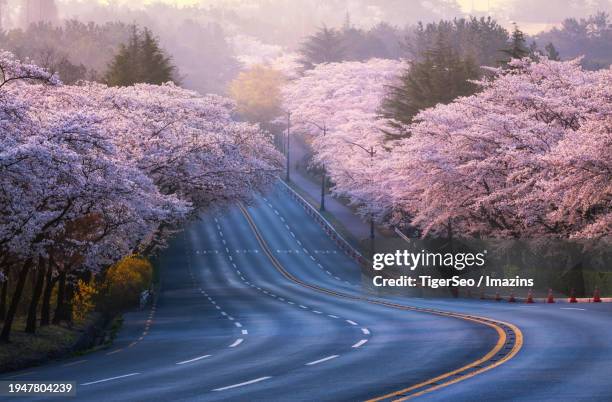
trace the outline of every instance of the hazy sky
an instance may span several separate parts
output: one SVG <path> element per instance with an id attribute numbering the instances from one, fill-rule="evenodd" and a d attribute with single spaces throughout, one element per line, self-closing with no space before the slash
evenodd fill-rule
<path id="1" fill-rule="evenodd" d="M 479 15 L 490 13 L 499 23 L 510 29 L 515 21 L 527 33 L 533 34 L 549 29 L 568 17 L 584 17 L 600 10 L 612 13 L 612 0 L 456 0 L 466 15 L 472 13 Z M 257 8 L 257 0 L 96 0 L 102 3 L 119 3 L 125 5 L 138 7 L 137 4 L 161 2 L 178 6 L 199 5 L 222 5 L 227 8 L 240 9 L 246 13 Z M 370 0 L 368 3 L 384 9 L 386 4 L 397 4 L 398 0 L 382 0 L 374 1 Z M 405 6 L 414 1 L 426 5 L 428 0 L 403 0 Z M 346 0 L 347 4 L 352 5 L 352 9 L 360 9 L 354 6 L 362 0 Z M 397 15 L 396 21 L 388 21 L 400 25 L 404 22 L 401 15 Z M 354 15 L 357 25 L 365 17 L 361 15 Z M 367 20 L 373 20 L 375 12 L 371 12 Z M 320 0 L 322 4 L 327 4 L 327 0 Z M 296 0 L 284 0 L 290 3 Z M 287 4 L 280 0 L 278 4 Z M 85 2 L 94 0 L 80 0 Z"/>

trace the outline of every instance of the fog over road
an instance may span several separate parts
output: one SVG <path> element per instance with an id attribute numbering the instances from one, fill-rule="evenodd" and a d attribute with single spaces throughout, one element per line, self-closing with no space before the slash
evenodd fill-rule
<path id="1" fill-rule="evenodd" d="M 336 247 L 316 222 L 281 188 L 257 200 L 244 212 L 238 205 L 216 216 L 206 215 L 181 234 L 160 257 L 161 292 L 154 308 L 128 314 L 123 328 L 111 349 L 3 376 L 6 380 L 77 381 L 77 400 L 98 401 L 163 401 L 167 400 L 244 401 L 350 401 L 384 397 L 387 401 L 414 396 L 419 399 L 444 401 L 505 400 L 543 401 L 612 400 L 612 386 L 609 369 L 612 365 L 612 340 L 608 335 L 612 306 L 587 304 L 528 305 L 447 299 L 381 298 L 364 293 L 359 266 Z"/>

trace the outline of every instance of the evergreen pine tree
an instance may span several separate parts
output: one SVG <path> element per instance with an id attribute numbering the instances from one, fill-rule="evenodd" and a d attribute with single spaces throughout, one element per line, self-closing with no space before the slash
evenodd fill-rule
<path id="1" fill-rule="evenodd" d="M 140 82 L 144 82 L 159 85 L 173 80 L 175 68 L 171 63 L 171 59 L 165 55 L 158 42 L 149 29 L 145 28 L 142 34 L 140 46 Z"/>
<path id="2" fill-rule="evenodd" d="M 131 32 L 128 42 L 120 47 L 119 51 L 109 66 L 104 78 L 106 83 L 111 86 L 129 86 L 138 83 L 162 84 L 174 80 L 176 69 L 171 63 L 171 59 L 166 55 L 160 47 L 157 40 L 149 30 L 145 28 L 141 33 L 136 26 L 133 26 Z"/>
<path id="3" fill-rule="evenodd" d="M 324 27 L 313 35 L 307 38 L 302 45 L 301 50 L 302 57 L 300 62 L 305 69 L 311 69 L 316 64 L 342 61 L 345 53 L 345 46 L 343 42 L 341 34 L 337 30 Z"/>
<path id="4" fill-rule="evenodd" d="M 414 62 L 400 78 L 400 84 L 396 86 L 391 86 L 387 96 L 383 101 L 381 107 L 381 116 L 389 120 L 389 124 L 393 129 L 386 133 L 389 139 L 396 139 L 408 136 L 403 127 L 411 123 L 419 111 L 434 106 L 439 103 L 448 104 L 458 97 L 471 95 L 476 92 L 477 86 L 470 81 L 480 76 L 478 67 L 471 57 L 461 58 L 457 51 L 450 46 L 448 40 L 441 34 L 438 38 L 433 48 L 425 52 L 421 61 Z"/>
<path id="5" fill-rule="evenodd" d="M 508 48 L 500 50 L 509 57 L 502 61 L 502 65 L 507 66 L 508 62 L 513 59 L 520 59 L 526 57 L 530 55 L 530 49 L 526 45 L 526 41 L 525 34 L 518 28 L 517 24 L 514 24 L 514 29 L 510 39 L 510 44 Z"/>
<path id="6" fill-rule="evenodd" d="M 559 61 L 560 61 L 560 54 L 552 43 L 553 42 L 550 42 L 545 46 L 546 54 L 550 60 Z"/>

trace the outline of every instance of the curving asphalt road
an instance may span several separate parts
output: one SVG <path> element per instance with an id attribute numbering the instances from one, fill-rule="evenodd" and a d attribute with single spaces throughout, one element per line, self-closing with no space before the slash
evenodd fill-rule
<path id="1" fill-rule="evenodd" d="M 77 400 L 92 401 L 277 401 L 310 401 L 401 400 L 413 397 L 424 400 L 457 401 L 612 401 L 612 339 L 608 334 L 612 317 L 611 305 L 524 305 L 463 300 L 384 299 L 363 293 L 358 265 L 344 255 L 295 201 L 279 188 L 247 208 L 248 219 L 238 205 L 216 216 L 204 216 L 173 241 L 160 259 L 162 290 L 155 306 L 149 310 L 126 314 L 125 325 L 111 349 L 5 376 L 1 379 L 49 381 L 77 381 Z M 442 374 L 452 372 L 484 357 L 498 345 L 505 350 L 467 370 L 432 381 Z M 407 392 L 399 392 L 417 384 L 426 384 Z M 510 331 L 506 323 L 515 324 L 517 331 Z M 474 316 L 492 318 L 489 324 Z M 509 345 L 499 343 L 502 335 Z"/>

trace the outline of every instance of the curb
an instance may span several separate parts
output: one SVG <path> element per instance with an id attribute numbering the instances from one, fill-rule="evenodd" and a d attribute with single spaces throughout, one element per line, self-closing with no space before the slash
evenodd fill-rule
<path id="1" fill-rule="evenodd" d="M 484 294 L 480 295 L 476 293 L 474 293 L 470 296 L 463 295 L 458 298 L 472 299 L 476 299 L 488 301 L 494 301 L 512 303 L 507 300 L 510 298 L 510 295 L 505 296 L 501 296 L 498 301 L 495 294 Z M 588 298 L 576 298 L 576 303 L 571 303 L 569 295 L 566 297 L 557 297 L 554 299 L 554 303 L 565 303 L 569 304 L 584 303 L 594 303 L 592 297 Z M 546 297 L 539 298 L 533 298 L 533 304 L 549 304 Z M 527 298 L 514 296 L 516 304 L 527 304 Z M 600 302 L 596 303 L 612 303 L 612 297 L 602 297 Z"/>

